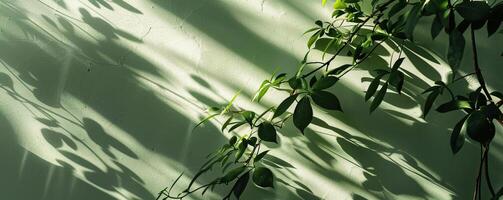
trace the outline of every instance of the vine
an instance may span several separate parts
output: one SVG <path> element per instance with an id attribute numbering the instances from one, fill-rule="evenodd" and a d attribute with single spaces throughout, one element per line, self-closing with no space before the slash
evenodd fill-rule
<path id="1" fill-rule="evenodd" d="M 372 0 L 370 12 L 365 12 L 363 8 L 369 1 L 357 0 L 336 0 L 333 6 L 332 21 L 324 22 L 319 20 L 315 22 L 315 27 L 308 30 L 304 34 L 310 34 L 307 44 L 308 50 L 301 62 L 297 72 L 291 77 L 284 73 L 272 75 L 270 79 L 263 81 L 252 101 L 258 102 L 272 89 L 288 93 L 290 95 L 278 105 L 269 108 L 259 114 L 253 111 L 237 107 L 233 103 L 240 92 L 236 94 L 226 106 L 219 108 L 215 107 L 208 110 L 209 115 L 200 122 L 196 127 L 217 116 L 226 117 L 220 131 L 231 133 L 239 128 L 246 127 L 247 134 L 230 137 L 229 142 L 210 155 L 185 189 L 177 194 L 171 192 L 182 176 L 183 172 L 170 186 L 161 191 L 156 199 L 181 199 L 200 190 L 204 196 L 206 190 L 212 190 L 219 185 L 234 184 L 222 199 L 240 198 L 251 179 L 256 186 L 267 188 L 274 188 L 274 173 L 260 163 L 269 150 L 260 150 L 263 142 L 277 143 L 277 130 L 281 129 L 286 121 L 292 118 L 294 126 L 303 134 L 313 118 L 313 105 L 332 111 L 343 112 L 341 103 L 336 95 L 327 90 L 332 87 L 346 74 L 356 69 L 370 57 L 374 55 L 376 48 L 388 42 L 398 47 L 392 50 L 399 55 L 386 69 L 376 69 L 372 71 L 376 74 L 366 90 L 365 101 L 370 101 L 370 114 L 380 105 L 389 90 L 394 90 L 400 95 L 405 81 L 405 76 L 401 67 L 406 57 L 402 57 L 402 50 L 405 42 L 414 42 L 413 33 L 420 18 L 432 16 L 431 35 L 433 40 L 443 31 L 450 36 L 446 59 L 452 70 L 452 80 L 446 83 L 440 80 L 422 93 L 427 95 L 423 110 L 423 119 L 427 116 L 437 98 L 447 92 L 451 99 L 437 107 L 436 111 L 443 113 L 454 111 L 462 112 L 464 116 L 454 125 L 450 140 L 451 149 L 454 154 L 458 153 L 463 146 L 467 138 L 480 143 L 481 152 L 480 163 L 475 183 L 473 199 L 482 199 L 481 182 L 484 177 L 493 200 L 503 196 L 503 188 L 495 190 L 490 179 L 488 158 L 491 141 L 495 136 L 495 123 L 503 124 L 503 115 L 500 108 L 503 103 L 503 93 L 496 91 L 489 92 L 478 59 L 476 33 L 485 26 L 490 37 L 497 32 L 503 19 L 503 2 L 495 2 L 490 6 L 486 1 L 450 0 Z M 466 45 L 464 34 L 469 27 L 474 72 L 457 77 Z M 465 95 L 457 94 L 451 89 L 452 84 L 471 76 L 475 76 L 479 84 L 477 89 Z M 201 176 L 219 166 L 223 175 L 198 187 L 193 186 Z M 352 57 L 352 62 L 333 67 L 333 60 L 344 55 Z M 321 60 L 311 61 L 311 51 L 322 51 Z M 306 67 L 315 65 L 311 71 L 305 72 Z M 286 112 L 296 103 L 293 113 Z M 325 59 L 326 54 L 332 54 L 329 58 Z M 322 5 L 326 4 L 327 0 L 322 0 Z M 342 24 L 350 24 L 349 29 Z M 339 25 L 334 24 L 341 21 Z"/>

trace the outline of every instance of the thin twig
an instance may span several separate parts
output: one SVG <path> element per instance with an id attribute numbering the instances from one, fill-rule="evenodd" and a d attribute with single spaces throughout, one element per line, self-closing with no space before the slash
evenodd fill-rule
<path id="1" fill-rule="evenodd" d="M 475 34 L 473 27 L 471 29 L 471 37 L 472 47 L 474 66 L 475 72 L 477 76 L 477 79 L 484 92 L 488 99 L 488 100 L 492 102 L 492 98 L 486 86 L 486 84 L 479 65 L 478 61 L 478 57 L 476 45 Z"/>

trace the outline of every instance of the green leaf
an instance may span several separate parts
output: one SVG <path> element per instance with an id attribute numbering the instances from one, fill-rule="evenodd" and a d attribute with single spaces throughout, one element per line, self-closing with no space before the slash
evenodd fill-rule
<path id="1" fill-rule="evenodd" d="M 362 0 L 344 0 L 345 3 L 357 3 L 361 1 Z"/>
<path id="2" fill-rule="evenodd" d="M 309 83 L 310 86 L 312 87 L 316 82 L 317 81 L 317 77 L 314 75 L 311 79 Z"/>
<path id="3" fill-rule="evenodd" d="M 444 11 L 448 9 L 448 0 L 428 0 L 423 9 L 422 15 L 427 16 L 439 13 Z"/>
<path id="4" fill-rule="evenodd" d="M 298 78 L 294 77 L 288 80 L 288 82 L 289 86 L 293 89 L 298 89 L 302 88 L 302 82 L 301 78 Z"/>
<path id="5" fill-rule="evenodd" d="M 447 56 L 449 65 L 450 65 L 453 70 L 457 70 L 459 68 L 461 61 L 462 60 L 465 46 L 465 40 L 462 34 L 456 30 L 453 30 L 449 35 L 449 44 Z"/>
<path id="6" fill-rule="evenodd" d="M 198 127 L 208 121 L 216 116 L 217 116 L 221 113 L 217 113 L 210 115 L 204 118 L 197 124 L 196 125 L 192 130 L 192 132 Z"/>
<path id="7" fill-rule="evenodd" d="M 265 150 L 267 151 L 264 151 L 258 154 L 254 159 L 254 163 L 259 162 L 269 151 L 270 150 Z"/>
<path id="8" fill-rule="evenodd" d="M 257 142 L 257 137 L 251 137 L 250 139 L 246 140 L 247 144 L 253 146 L 255 146 Z"/>
<path id="9" fill-rule="evenodd" d="M 286 78 L 286 73 L 280 73 L 282 74 L 278 74 L 275 78 L 271 80 L 272 84 L 272 85 L 277 86 Z"/>
<path id="10" fill-rule="evenodd" d="M 237 128 L 247 123 L 246 121 L 241 121 L 243 122 L 238 122 L 235 124 L 230 128 L 229 128 L 228 132 L 231 132 Z"/>
<path id="11" fill-rule="evenodd" d="M 456 5 L 455 8 L 458 13 L 465 19 L 471 22 L 479 21 L 481 20 L 485 20 L 489 14 L 491 9 L 487 2 L 483 1 L 464 1 L 461 3 Z"/>
<path id="12" fill-rule="evenodd" d="M 236 136 L 232 136 L 229 140 L 229 145 L 231 145 L 231 146 L 235 144 L 237 140 L 237 137 Z"/>
<path id="13" fill-rule="evenodd" d="M 237 150 L 236 155 L 235 163 L 237 163 L 244 153 L 246 151 L 247 147 L 247 143 L 244 141 L 243 141 L 239 144 L 238 148 L 238 152 Z"/>
<path id="14" fill-rule="evenodd" d="M 231 122 L 233 118 L 233 116 L 229 116 L 228 118 L 223 124 L 221 128 L 221 130 L 223 133 L 226 128 Z"/>
<path id="15" fill-rule="evenodd" d="M 388 83 L 385 83 L 381 88 L 380 90 L 375 97 L 372 102 L 370 108 L 370 113 L 372 113 L 381 103 L 386 93 L 388 85 Z"/>
<path id="16" fill-rule="evenodd" d="M 241 114 L 247 123 L 251 126 L 253 125 L 253 120 L 255 117 L 255 113 L 251 111 L 245 111 L 241 113 Z"/>
<path id="17" fill-rule="evenodd" d="M 282 101 L 278 106 L 274 113 L 273 118 L 275 118 L 281 115 L 288 110 L 288 109 L 291 105 L 296 99 L 298 95 L 299 94 L 295 94 L 291 96 Z"/>
<path id="18" fill-rule="evenodd" d="M 488 19 L 487 26 L 488 37 L 489 37 L 494 34 L 498 30 L 500 26 L 502 21 L 500 20 L 494 20 L 490 19 L 489 21 Z"/>
<path id="19" fill-rule="evenodd" d="M 294 111 L 293 118 L 294 125 L 304 134 L 304 131 L 306 127 L 310 124 L 313 118 L 313 113 L 311 105 L 309 98 L 305 95 L 298 103 Z"/>
<path id="20" fill-rule="evenodd" d="M 316 104 L 321 107 L 330 110 L 335 110 L 343 112 L 338 98 L 333 94 L 329 92 L 325 91 L 317 91 L 313 93 L 311 97 Z"/>
<path id="21" fill-rule="evenodd" d="M 277 137 L 276 139 L 277 134 L 275 129 L 273 125 L 269 123 L 265 122 L 264 122 L 260 124 L 258 128 L 258 135 L 260 139 L 264 141 L 277 143 Z"/>
<path id="22" fill-rule="evenodd" d="M 304 35 L 308 33 L 312 32 L 316 30 L 320 30 L 320 27 L 316 27 L 309 29 L 302 34 Z"/>
<path id="23" fill-rule="evenodd" d="M 333 76 L 327 76 L 323 77 L 314 84 L 312 88 L 314 91 L 318 90 L 322 90 L 330 87 L 334 85 L 338 80 L 338 78 Z"/>
<path id="24" fill-rule="evenodd" d="M 430 34 L 431 34 L 432 39 L 435 39 L 439 34 L 444 27 L 442 21 L 442 19 L 440 15 L 436 15 L 433 22 L 432 23 L 431 30 Z"/>
<path id="25" fill-rule="evenodd" d="M 452 131 L 450 141 L 451 151 L 452 149 L 453 154 L 456 154 L 461 149 L 464 144 L 466 136 L 465 136 L 464 132 L 461 132 L 463 125 L 468 116 L 465 116 L 456 124 Z"/>
<path id="26" fill-rule="evenodd" d="M 269 80 L 264 80 L 258 90 L 255 94 L 252 100 L 253 101 L 259 102 L 269 89 L 271 86 L 271 82 L 270 84 Z"/>
<path id="27" fill-rule="evenodd" d="M 494 96 L 502 100 L 503 100 L 503 93 L 495 91 L 491 93 L 489 94 L 493 96 Z"/>
<path id="28" fill-rule="evenodd" d="M 376 76 L 370 84 L 366 92 L 365 99 L 365 101 L 368 101 L 375 93 L 376 92 L 380 82 L 380 80 L 384 75 L 388 73 L 387 71 L 386 73 L 382 73 Z"/>
<path id="29" fill-rule="evenodd" d="M 444 28 L 445 32 L 449 34 L 454 30 L 456 26 L 455 21 L 455 15 L 454 11 L 453 11 L 449 9 L 449 10 L 444 11 L 444 12 L 442 16 L 442 21 Z M 465 21 L 467 20 L 462 20 Z"/>
<path id="30" fill-rule="evenodd" d="M 336 0 L 333 6 L 334 9 L 336 10 L 341 9 L 345 9 L 347 7 L 345 2 L 342 0 Z"/>
<path id="31" fill-rule="evenodd" d="M 402 72 L 398 71 L 393 71 L 390 75 L 389 79 L 389 83 L 396 88 L 397 91 L 400 95 L 404 82 L 404 74 Z"/>
<path id="32" fill-rule="evenodd" d="M 488 37 L 494 34 L 499 28 L 502 22 L 503 18 L 503 2 L 501 2 L 491 8 L 491 11 L 488 17 L 487 27 L 488 33 Z"/>
<path id="33" fill-rule="evenodd" d="M 230 157 L 230 154 L 225 154 L 225 155 L 222 161 L 221 160 L 221 164 L 222 168 L 224 165 L 228 164 L 227 160 L 228 161 Z"/>
<path id="34" fill-rule="evenodd" d="M 397 3 L 392 7 L 391 8 L 388 13 L 388 18 L 390 18 L 402 10 L 404 9 L 407 4 L 407 1 L 405 0 L 399 0 L 398 3 Z"/>
<path id="35" fill-rule="evenodd" d="M 444 113 L 456 110 L 465 109 L 471 109 L 470 103 L 468 101 L 462 100 L 452 100 L 454 101 L 450 101 L 439 106 L 436 110 L 441 113 Z"/>
<path id="36" fill-rule="evenodd" d="M 460 32 L 461 33 L 463 33 L 467 30 L 466 29 L 472 24 L 466 20 L 464 20 L 460 22 L 456 28 L 456 30 Z"/>
<path id="37" fill-rule="evenodd" d="M 398 70 L 398 69 L 401 65 L 403 62 L 405 58 L 403 57 L 398 59 L 397 59 L 393 65 L 392 67 L 392 71 L 394 71 Z"/>
<path id="38" fill-rule="evenodd" d="M 322 6 L 325 6 L 327 1 L 328 0 L 322 0 Z"/>
<path id="39" fill-rule="evenodd" d="M 339 48 L 339 42 L 337 41 L 341 40 L 337 37 L 333 37 L 335 38 L 319 38 L 314 44 L 313 50 L 314 49 L 324 52 L 323 53 L 322 57 L 323 56 L 327 53 L 331 54 L 335 54 Z"/>
<path id="40" fill-rule="evenodd" d="M 235 179 L 246 169 L 246 166 L 241 166 L 236 168 L 235 168 L 230 171 L 224 176 L 221 179 L 222 182 L 227 183 L 234 180 Z"/>
<path id="41" fill-rule="evenodd" d="M 339 39 L 338 37 L 334 37 L 334 38 L 330 40 L 330 42 L 326 45 L 324 49 L 323 48 L 322 60 L 326 59 L 325 58 L 326 53 L 329 53 L 330 50 L 330 53 L 335 53 L 338 48 L 338 46 L 334 47 L 334 44 L 338 44 L 339 43 Z M 317 42 L 315 46 L 318 45 L 318 42 Z M 319 39 L 318 41 L 320 41 Z"/>
<path id="42" fill-rule="evenodd" d="M 486 106 L 482 106 L 480 109 L 480 111 L 482 111 L 487 118 L 491 121 L 494 119 L 503 119 L 503 114 L 500 110 L 496 104 L 492 103 L 491 103 Z"/>
<path id="43" fill-rule="evenodd" d="M 422 7 L 421 5 L 423 5 L 420 3 L 414 3 L 412 9 L 407 13 L 407 17 L 403 30 L 408 39 L 413 40 L 413 33 L 416 26 L 421 16 L 420 12 Z"/>
<path id="44" fill-rule="evenodd" d="M 486 144 L 491 141 L 495 134 L 495 128 L 493 123 L 487 119 L 487 118 L 484 112 L 480 111 L 473 111 L 468 117 L 463 126 L 464 131 L 466 131 L 466 133 L 470 138 L 483 144 Z"/>
<path id="45" fill-rule="evenodd" d="M 250 171 L 248 171 L 239 178 L 233 187 L 233 193 L 236 198 L 239 199 L 241 195 L 244 191 L 246 188 L 249 181 L 249 176 L 250 178 L 249 172 Z"/>
<path id="46" fill-rule="evenodd" d="M 258 167 L 254 170 L 252 179 L 254 183 L 258 186 L 263 187 L 269 187 L 274 188 L 273 184 L 274 176 L 272 172 L 267 168 L 263 167 Z"/>
<path id="47" fill-rule="evenodd" d="M 313 34 L 309 39 L 307 44 L 308 48 L 312 48 L 311 47 L 318 38 L 320 37 L 321 33 L 324 30 L 319 30 Z"/>
<path id="48" fill-rule="evenodd" d="M 434 102 L 440 93 L 441 89 L 441 87 L 439 86 L 433 86 L 426 91 L 424 92 L 428 92 L 429 89 L 432 92 L 428 95 L 423 108 L 423 117 L 424 119 L 429 112 Z"/>
<path id="49" fill-rule="evenodd" d="M 371 35 L 371 39 L 375 41 L 381 41 L 387 38 L 388 36 L 387 34 L 379 32 L 375 32 Z"/>
<path id="50" fill-rule="evenodd" d="M 343 65 L 338 67 L 328 72 L 327 75 L 338 75 L 350 67 L 354 66 L 351 64 L 345 64 Z"/>
<path id="51" fill-rule="evenodd" d="M 233 103 L 240 94 L 241 90 L 237 92 L 232 98 L 226 106 L 222 111 L 220 114 L 224 114 L 225 113 L 232 107 Z"/>

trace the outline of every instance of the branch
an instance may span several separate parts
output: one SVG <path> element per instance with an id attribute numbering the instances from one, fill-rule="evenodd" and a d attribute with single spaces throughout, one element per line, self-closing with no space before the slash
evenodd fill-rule
<path id="1" fill-rule="evenodd" d="M 471 35 L 472 49 L 473 55 L 474 67 L 477 79 L 485 94 L 489 100 L 490 101 L 492 102 L 493 101 L 491 96 L 486 86 L 486 84 L 479 65 L 478 61 L 478 57 L 476 45 L 475 34 L 473 27 L 471 29 Z"/>

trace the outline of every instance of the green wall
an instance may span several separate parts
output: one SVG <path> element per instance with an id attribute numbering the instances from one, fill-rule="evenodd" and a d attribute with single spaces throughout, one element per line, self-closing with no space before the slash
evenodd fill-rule
<path id="1" fill-rule="evenodd" d="M 279 92 L 268 93 L 261 105 L 249 102 L 261 81 L 277 70 L 293 73 L 306 50 L 304 31 L 313 26 L 314 19 L 326 19 L 330 14 L 329 8 L 322 9 L 318 0 L 189 0 L 1 0 L 0 5 L 0 185 L 0 199 L 33 200 L 86 199 L 153 199 L 161 189 L 169 185 L 181 172 L 185 172 L 182 182 L 187 183 L 204 160 L 205 156 L 233 135 L 219 131 L 222 118 L 192 132 L 192 128 L 204 116 L 206 107 L 224 104 L 241 88 L 242 92 L 236 103 L 241 107 L 260 110 L 279 103 L 287 95 Z M 449 68 L 442 59 L 447 41 L 445 34 L 433 41 L 429 38 L 429 26 L 427 20 L 421 21 L 415 37 L 422 46 L 406 45 L 406 83 L 403 95 L 388 93 L 383 104 L 370 116 L 363 96 L 371 75 L 364 70 L 352 72 L 333 89 L 341 100 L 345 113 L 329 113 L 315 108 L 315 120 L 303 137 L 291 124 L 282 130 L 279 145 L 266 145 L 273 151 L 264 159 L 277 178 L 275 191 L 253 187 L 246 188 L 244 199 L 449 199 L 470 199 L 478 165 L 479 149 L 477 144 L 471 142 L 462 149 L 459 155 L 453 156 L 449 146 L 449 131 L 461 115 L 431 113 L 427 120 L 422 120 L 420 106 L 426 97 L 419 94 L 436 80 L 448 80 Z M 480 36 L 481 63 L 491 89 L 503 89 L 501 58 L 502 34 L 488 40 Z M 490 166 L 496 188 L 503 186 L 503 147 L 502 130 L 499 126 L 490 157 Z M 373 58 L 362 68 L 369 69 L 386 65 L 390 55 L 389 47 L 379 50 L 382 56 Z M 202 197 L 196 195 L 187 199 L 218 199 L 225 190 L 217 190 Z M 466 50 L 462 70 L 470 73 L 471 55 Z M 460 90 L 476 80 L 459 83 Z"/>

